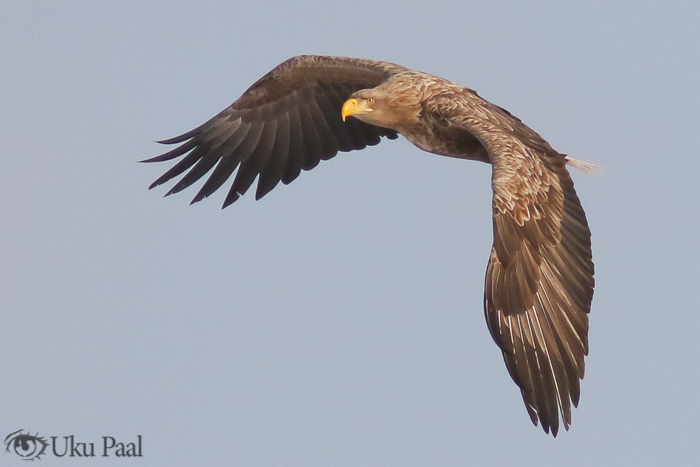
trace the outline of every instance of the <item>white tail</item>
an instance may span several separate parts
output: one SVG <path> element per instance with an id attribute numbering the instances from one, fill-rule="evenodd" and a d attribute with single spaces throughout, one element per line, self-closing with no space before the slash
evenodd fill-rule
<path id="1" fill-rule="evenodd" d="M 586 173 L 590 173 L 599 170 L 600 166 L 586 162 L 575 159 L 568 156 L 565 156 L 566 163 Z"/>

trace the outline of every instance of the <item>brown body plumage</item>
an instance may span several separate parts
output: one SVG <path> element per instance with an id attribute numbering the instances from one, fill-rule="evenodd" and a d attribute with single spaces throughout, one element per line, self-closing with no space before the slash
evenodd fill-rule
<path id="1" fill-rule="evenodd" d="M 235 103 L 197 129 L 161 143 L 183 143 L 180 147 L 147 162 L 184 158 L 150 186 L 154 187 L 190 170 L 167 194 L 179 192 L 214 169 L 193 202 L 201 200 L 214 192 L 239 168 L 225 201 L 224 208 L 244 194 L 259 175 L 256 200 L 274 188 L 280 180 L 286 184 L 339 151 L 349 151 L 377 144 L 383 135 L 393 140 L 400 133 L 420 149 L 442 155 L 492 163 L 494 242 L 486 274 L 485 311 L 490 332 L 501 350 L 510 374 L 519 387 L 532 422 L 557 436 L 560 412 L 566 429 L 571 424 L 571 405 L 578 405 L 585 356 L 588 352 L 588 318 L 594 287 L 589 228 L 565 165 L 574 161 L 554 150 L 545 140 L 507 111 L 481 98 L 473 91 L 443 79 L 386 62 L 334 57 L 298 56 L 279 65 L 248 89 Z"/>

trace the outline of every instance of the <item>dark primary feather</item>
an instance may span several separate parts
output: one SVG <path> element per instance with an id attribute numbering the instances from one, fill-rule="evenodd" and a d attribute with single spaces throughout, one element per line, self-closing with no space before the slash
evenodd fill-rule
<path id="1" fill-rule="evenodd" d="M 180 161 L 153 183 L 151 189 L 186 173 L 165 195 L 181 192 L 211 171 L 209 178 L 191 202 L 197 202 L 209 196 L 223 185 L 238 169 L 224 203 L 225 208 L 246 192 L 258 177 L 256 199 L 260 199 L 280 182 L 287 184 L 297 178 L 302 170 L 309 170 L 317 166 L 320 161 L 332 158 L 340 151 L 345 152 L 378 144 L 383 136 L 393 139 L 397 137 L 396 131 L 372 125 L 353 119 L 343 122 L 339 113 L 343 102 L 355 91 L 376 86 L 394 73 L 405 69 L 400 66 L 378 61 L 312 56 L 297 56 L 279 65 L 255 83 L 232 105 L 204 124 L 182 135 L 158 142 L 165 144 L 184 143 L 171 151 L 142 162 L 160 162 L 182 157 Z"/>

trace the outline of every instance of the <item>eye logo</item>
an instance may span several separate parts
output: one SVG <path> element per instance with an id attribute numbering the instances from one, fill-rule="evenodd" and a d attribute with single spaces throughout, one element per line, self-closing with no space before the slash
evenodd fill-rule
<path id="1" fill-rule="evenodd" d="M 14 452 L 24 460 L 30 460 L 39 459 L 49 445 L 43 437 L 39 437 L 38 434 L 32 436 L 29 431 L 27 434 L 21 434 L 22 430 L 17 431 L 12 433 L 5 438 L 4 443 L 6 446 L 6 452 L 10 453 L 11 447 Z"/>

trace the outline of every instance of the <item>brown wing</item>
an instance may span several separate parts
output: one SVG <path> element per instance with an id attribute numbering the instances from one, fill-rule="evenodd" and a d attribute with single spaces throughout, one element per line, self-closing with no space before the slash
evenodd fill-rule
<path id="1" fill-rule="evenodd" d="M 378 144 L 383 135 L 394 140 L 397 136 L 396 131 L 367 124 L 355 119 L 342 120 L 340 110 L 344 101 L 356 90 L 375 87 L 391 75 L 406 68 L 385 62 L 335 57 L 309 56 L 298 56 L 280 64 L 250 87 L 236 102 L 203 125 L 182 135 L 159 142 L 165 144 L 184 143 L 171 151 L 142 162 L 161 162 L 185 156 L 148 188 L 158 186 L 188 171 L 165 196 L 176 193 L 191 185 L 213 169 L 211 174 L 191 203 L 197 202 L 211 195 L 238 169 L 234 181 L 224 202 L 223 208 L 232 203 L 248 190 L 259 174 L 256 199 L 265 195 L 281 181 L 286 185 L 296 178 L 302 170 L 310 170 L 322 160 L 330 159 L 340 151 L 350 151 Z"/>
<path id="2" fill-rule="evenodd" d="M 571 404 L 577 407 L 580 391 L 580 380 L 584 375 L 584 357 L 588 352 L 588 318 L 594 287 L 590 234 L 585 215 L 575 191 L 563 157 L 550 150 L 547 156 L 523 144 L 510 144 L 507 153 L 495 154 L 493 182 L 494 242 L 486 275 L 485 312 L 491 334 L 501 349 L 510 374 L 520 389 L 529 414 L 534 424 L 541 423 L 544 430 L 557 436 L 560 411 L 566 430 L 571 424 Z M 536 134 L 528 129 L 528 138 Z M 550 147 L 541 139 L 542 147 Z"/>

